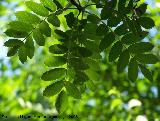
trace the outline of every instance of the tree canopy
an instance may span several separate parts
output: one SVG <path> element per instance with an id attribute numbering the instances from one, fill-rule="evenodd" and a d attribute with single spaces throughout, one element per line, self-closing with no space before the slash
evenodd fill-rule
<path id="1" fill-rule="evenodd" d="M 64 116 L 71 114 L 75 114 L 80 118 L 73 118 L 80 121 L 89 120 L 91 121 L 96 120 L 126 121 L 138 120 L 137 116 L 147 117 L 148 120 L 159 120 L 160 106 L 159 99 L 160 95 L 160 91 L 159 74 L 160 76 L 159 59 L 160 59 L 158 42 L 159 34 L 152 35 L 152 31 L 159 31 L 159 22 L 156 15 L 160 13 L 155 9 L 149 8 L 146 2 L 138 0 L 65 0 L 42 0 L 38 1 L 26 1 L 23 5 L 26 9 L 15 12 L 15 19 L 6 24 L 5 33 L 8 40 L 4 42 L 4 46 L 8 48 L 7 56 L 11 58 L 6 64 L 1 59 L 1 79 L 2 91 L 1 93 L 2 99 L 6 100 L 14 106 L 18 107 L 18 103 L 10 100 L 17 99 L 22 108 L 28 108 L 28 110 L 24 109 L 23 114 L 26 115 L 32 114 L 47 115 L 56 114 Z M 3 102 L 0 113 L 9 113 L 11 116 L 16 113 L 21 114 L 20 108 L 13 108 L 13 111 L 7 111 L 4 106 L 8 104 Z M 14 75 L 9 78 L 5 73 L 7 70 Z M 14 90 L 16 94 L 9 98 L 7 93 L 13 93 Z M 7 87 L 11 83 L 12 87 Z M 10 68 L 6 69 L 9 64 Z M 39 120 L 47 120 L 42 118 Z"/>

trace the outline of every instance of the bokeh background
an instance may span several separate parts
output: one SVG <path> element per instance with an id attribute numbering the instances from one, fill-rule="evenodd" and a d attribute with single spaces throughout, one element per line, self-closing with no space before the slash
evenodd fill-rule
<path id="1" fill-rule="evenodd" d="M 116 69 L 116 63 L 108 63 L 107 56 L 107 52 L 103 54 L 103 59 L 98 65 L 98 71 L 90 71 L 89 76 L 93 81 L 95 86 L 87 89 L 83 95 L 81 100 L 74 100 L 71 98 L 69 98 L 68 110 L 67 108 L 66 114 L 74 114 L 78 115 L 79 119 L 73 119 L 71 120 L 88 121 L 160 121 L 160 63 L 153 65 L 148 66 L 153 71 L 154 81 L 150 83 L 147 79 L 146 80 L 140 72 L 139 77 L 135 83 L 129 82 L 127 78 L 127 73 L 117 74 Z M 41 118 L 23 119 L 25 118 L 20 119 L 16 118 L 20 115 L 35 115 L 39 116 L 50 115 L 56 115 L 57 113 L 54 105 L 56 97 L 43 97 L 42 93 L 44 89 L 49 83 L 44 82 L 40 79 L 41 75 L 46 69 L 44 64 L 44 60 L 48 53 L 47 52 L 48 47 L 37 47 L 36 49 L 34 58 L 30 60 L 25 64 L 21 64 L 17 56 L 9 58 L 6 55 L 8 50 L 3 45 L 7 38 L 3 32 L 6 30 L 7 23 L 15 19 L 14 12 L 22 10 L 26 10 L 24 3 L 24 0 L 0 0 L 0 120 L 17 121 L 17 120 L 24 121 L 54 121 L 58 119 L 47 119 Z M 146 16 L 151 16 L 155 21 L 156 25 L 157 26 L 148 31 L 151 33 L 143 40 L 152 42 L 155 46 L 152 52 L 160 57 L 160 0 L 141 0 L 149 4 Z M 63 0 L 59 1 L 66 3 Z M 5 116 L 9 116 L 6 119 Z M 70 119 L 64 119 L 66 121 Z"/>

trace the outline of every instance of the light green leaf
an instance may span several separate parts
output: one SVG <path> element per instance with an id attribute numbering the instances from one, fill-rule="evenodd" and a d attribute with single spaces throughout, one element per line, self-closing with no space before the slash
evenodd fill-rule
<path id="1" fill-rule="evenodd" d="M 158 60 L 160 59 L 156 58 L 158 57 L 152 54 L 140 54 L 136 55 L 137 62 L 138 61 L 143 64 L 154 64 L 160 61 Z"/>
<path id="2" fill-rule="evenodd" d="M 70 96 L 75 97 L 73 98 L 80 99 L 81 97 L 81 95 L 79 90 L 74 84 L 67 81 L 66 83 L 65 81 L 65 87 Z"/>
<path id="3" fill-rule="evenodd" d="M 39 3 L 38 3 L 31 1 L 27 1 L 25 2 L 27 7 L 35 13 L 41 16 L 45 16 L 43 17 L 48 16 L 49 12 L 44 6 Z"/>
<path id="4" fill-rule="evenodd" d="M 64 85 L 64 82 L 62 81 L 58 81 L 46 87 L 44 91 L 43 92 L 43 96 L 47 96 L 48 97 L 53 96 L 60 92 Z"/>
<path id="5" fill-rule="evenodd" d="M 59 111 L 57 112 L 61 114 L 62 113 L 67 109 L 68 105 L 68 97 L 65 91 L 63 91 L 65 90 L 61 91 L 56 100 L 55 106 L 57 111 Z"/>
<path id="6" fill-rule="evenodd" d="M 57 10 L 56 9 L 55 3 L 54 5 L 52 0 L 40 0 L 41 3 L 45 6 L 49 8 L 53 11 Z"/>
<path id="7" fill-rule="evenodd" d="M 54 14 L 53 14 L 49 16 L 47 20 L 48 22 L 52 24 L 52 25 L 56 27 L 60 27 L 60 21 L 58 17 Z"/>
<path id="8" fill-rule="evenodd" d="M 140 64 L 139 63 L 139 67 L 142 73 L 148 80 L 153 81 L 153 76 L 149 69 L 147 69 L 144 65 Z"/>
<path id="9" fill-rule="evenodd" d="M 62 56 L 54 56 L 47 58 L 44 63 L 46 63 L 44 64 L 50 67 L 56 67 L 61 66 L 65 64 L 66 64 L 66 59 Z"/>
<path id="10" fill-rule="evenodd" d="M 65 68 L 54 68 L 56 69 L 52 69 L 44 73 L 43 74 L 41 78 L 42 80 L 47 81 L 55 80 L 65 76 L 66 70 Z"/>
<path id="11" fill-rule="evenodd" d="M 135 53 L 135 54 L 147 52 L 151 51 L 153 48 L 154 47 L 153 44 L 152 44 L 148 42 L 139 42 L 141 43 L 136 43 L 129 46 L 129 48 L 128 48 L 131 53 Z"/>
<path id="12" fill-rule="evenodd" d="M 119 58 L 118 60 L 117 69 L 118 74 L 119 73 L 123 72 L 126 67 L 127 66 L 129 62 L 130 56 L 128 49 L 126 50 L 125 50 L 121 53 Z"/>
<path id="13" fill-rule="evenodd" d="M 43 33 L 45 36 L 50 37 L 51 35 L 51 28 L 50 28 L 48 23 L 45 21 L 43 21 L 40 25 L 39 23 L 39 28 L 42 34 Z"/>
<path id="14" fill-rule="evenodd" d="M 45 44 L 45 39 L 43 35 L 39 29 L 37 27 L 33 32 L 33 37 L 36 42 L 39 46 L 44 46 Z"/>
<path id="15" fill-rule="evenodd" d="M 132 81 L 136 81 L 136 80 L 138 76 L 138 64 L 135 58 L 132 58 L 129 63 L 128 72 L 128 78 Z"/>
<path id="16" fill-rule="evenodd" d="M 27 58 L 27 51 L 25 47 L 26 46 L 21 46 L 18 51 L 19 60 L 23 63 L 26 62 Z"/>
<path id="17" fill-rule="evenodd" d="M 67 48 L 63 45 L 57 44 L 53 45 L 52 44 L 49 48 L 49 52 L 55 54 L 63 54 L 67 52 Z"/>
<path id="18" fill-rule="evenodd" d="M 19 11 L 15 13 L 16 17 L 19 21 L 21 21 L 25 23 L 32 24 L 37 24 L 41 21 L 39 17 L 34 14 L 24 11 Z"/>
<path id="19" fill-rule="evenodd" d="M 15 39 L 10 39 L 4 43 L 4 46 L 9 47 L 18 46 L 19 45 L 20 46 L 24 44 L 21 40 Z"/>
<path id="20" fill-rule="evenodd" d="M 122 43 L 119 41 L 115 43 L 112 47 L 109 53 L 109 61 L 111 62 L 117 59 L 121 53 L 123 48 Z"/>

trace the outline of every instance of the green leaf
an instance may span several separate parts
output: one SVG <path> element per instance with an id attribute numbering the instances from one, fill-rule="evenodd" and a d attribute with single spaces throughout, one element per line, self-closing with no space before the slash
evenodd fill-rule
<path id="1" fill-rule="evenodd" d="M 92 52 L 88 49 L 84 47 L 78 47 L 78 51 L 80 54 L 81 55 L 84 57 L 88 57 L 92 55 Z"/>
<path id="2" fill-rule="evenodd" d="M 90 58 L 85 58 L 85 61 L 91 69 L 96 71 L 100 71 L 100 66 L 98 62 L 98 61 L 95 60 Z"/>
<path id="3" fill-rule="evenodd" d="M 82 71 L 76 71 L 75 78 L 74 77 L 74 82 L 72 83 L 77 84 L 83 85 L 84 83 L 85 82 L 89 80 L 88 76 Z"/>
<path id="4" fill-rule="evenodd" d="M 100 24 L 96 30 L 96 34 L 99 36 L 102 36 L 107 34 L 109 30 L 107 26 L 104 24 Z"/>
<path id="5" fill-rule="evenodd" d="M 9 57 L 14 56 L 17 52 L 19 48 L 19 46 L 15 46 L 11 48 L 10 48 L 7 53 L 8 58 Z"/>
<path id="6" fill-rule="evenodd" d="M 136 55 L 137 62 L 138 61 L 143 64 L 154 64 L 160 61 L 158 60 L 160 59 L 156 58 L 158 57 L 152 54 L 140 54 Z"/>
<path id="7" fill-rule="evenodd" d="M 52 11 L 52 12 L 56 10 L 55 8 L 57 7 L 54 5 L 52 0 L 40 0 L 41 3 L 45 6 L 51 9 Z"/>
<path id="8" fill-rule="evenodd" d="M 49 48 L 49 52 L 55 54 L 63 54 L 67 52 L 67 48 L 63 45 L 57 44 L 53 45 L 52 44 Z"/>
<path id="9" fill-rule="evenodd" d="M 100 50 L 103 50 L 109 47 L 115 40 L 115 36 L 113 32 L 111 32 L 106 35 L 104 37 L 101 41 L 99 46 Z"/>
<path id="10" fill-rule="evenodd" d="M 113 16 L 109 17 L 109 18 L 107 22 L 107 25 L 111 27 L 115 27 L 121 22 L 121 18 L 117 16 Z"/>
<path id="11" fill-rule="evenodd" d="M 62 56 L 52 56 L 54 57 L 49 57 L 45 60 L 44 64 L 45 62 L 45 66 L 46 65 L 49 67 L 56 67 L 61 66 L 65 64 L 66 64 L 66 59 Z"/>
<path id="12" fill-rule="evenodd" d="M 147 4 L 145 3 L 141 4 L 138 8 L 135 9 L 138 16 L 140 16 L 144 14 L 146 12 L 147 8 Z"/>
<path id="13" fill-rule="evenodd" d="M 64 82 L 62 81 L 58 81 L 46 87 L 44 91 L 43 92 L 43 96 L 47 96 L 48 97 L 53 96 L 60 92 L 64 85 Z"/>
<path id="14" fill-rule="evenodd" d="M 18 51 L 19 60 L 23 63 L 26 62 L 27 58 L 27 51 L 25 47 L 26 46 L 21 46 Z"/>
<path id="15" fill-rule="evenodd" d="M 96 87 L 92 80 L 90 80 L 86 82 L 87 87 L 91 90 L 94 91 L 96 90 Z"/>
<path id="16" fill-rule="evenodd" d="M 48 23 L 45 21 L 43 21 L 39 26 L 39 28 L 42 34 L 43 33 L 45 36 L 50 37 L 51 35 L 51 28 L 50 28 Z"/>
<path id="17" fill-rule="evenodd" d="M 32 24 L 37 24 L 41 21 L 39 17 L 34 14 L 24 11 L 19 11 L 15 13 L 16 17 L 19 21 L 21 21 L 25 23 Z"/>
<path id="18" fill-rule="evenodd" d="M 67 81 L 66 83 L 65 81 L 65 87 L 70 96 L 74 97 L 76 99 L 80 99 L 81 97 L 80 91 L 79 90 L 74 84 Z"/>
<path id="19" fill-rule="evenodd" d="M 122 43 L 119 41 L 115 43 L 112 47 L 109 53 L 109 61 L 111 62 L 117 59 L 121 53 L 123 48 Z"/>
<path id="20" fill-rule="evenodd" d="M 62 113 L 67 109 L 68 105 L 68 98 L 66 93 L 63 89 L 63 91 L 61 91 L 56 100 L 55 106 L 57 111 L 59 112 L 57 113 Z"/>
<path id="21" fill-rule="evenodd" d="M 153 76 L 149 69 L 147 69 L 144 65 L 140 64 L 139 63 L 139 67 L 141 71 L 145 78 L 146 77 L 148 80 L 153 81 Z"/>
<path id="22" fill-rule="evenodd" d="M 76 18 L 74 16 L 73 12 L 68 13 L 70 14 L 65 15 L 66 21 L 68 26 L 71 28 L 76 24 Z"/>
<path id="23" fill-rule="evenodd" d="M 41 16 L 45 16 L 44 17 L 49 15 L 49 11 L 42 5 L 38 3 L 31 1 L 27 1 L 25 2 L 27 7 L 35 13 Z"/>
<path id="24" fill-rule="evenodd" d="M 118 5 L 118 11 L 123 11 L 124 7 L 125 9 L 126 0 L 119 0 Z"/>
<path id="25" fill-rule="evenodd" d="M 138 64 L 136 60 L 134 59 L 136 58 L 132 58 L 129 63 L 128 72 L 128 78 L 132 81 L 136 81 L 136 80 L 138 76 Z"/>
<path id="26" fill-rule="evenodd" d="M 57 7 L 57 11 L 59 9 L 63 9 L 63 7 L 57 0 L 53 0 L 53 1 Z"/>
<path id="27" fill-rule="evenodd" d="M 120 35 L 124 35 L 124 34 L 128 33 L 128 31 L 126 25 L 127 24 L 123 24 L 119 26 L 113 31 L 116 33 L 116 34 L 120 36 Z"/>
<path id="28" fill-rule="evenodd" d="M 145 38 L 148 34 L 148 32 L 142 31 L 144 32 L 140 32 L 139 35 L 136 35 L 132 33 L 128 33 L 122 37 L 121 42 L 124 44 L 129 44 L 127 45 L 134 43 L 135 43 Z"/>
<path id="29" fill-rule="evenodd" d="M 149 29 L 155 26 L 155 22 L 153 21 L 154 20 L 148 17 L 140 17 L 138 20 L 139 24 L 143 27 L 147 29 Z"/>
<path id="30" fill-rule="evenodd" d="M 29 34 L 27 32 L 23 32 L 11 29 L 9 29 L 5 31 L 5 34 L 10 37 L 19 38 L 24 38 Z"/>
<path id="31" fill-rule="evenodd" d="M 64 68 L 54 68 L 56 69 L 52 69 L 44 73 L 43 74 L 41 78 L 42 80 L 47 81 L 55 80 L 65 76 L 66 69 Z"/>
<path id="32" fill-rule="evenodd" d="M 70 58 L 69 65 L 71 66 L 76 70 L 85 70 L 89 68 L 89 66 L 80 58 Z"/>
<path id="33" fill-rule="evenodd" d="M 60 27 L 60 21 L 58 17 L 54 14 L 53 14 L 49 16 L 47 20 L 48 22 L 52 24 L 52 25 L 56 27 Z"/>
<path id="34" fill-rule="evenodd" d="M 98 24 L 101 20 L 99 17 L 94 14 L 90 14 L 87 16 L 87 20 L 91 22 L 91 23 Z"/>
<path id="35" fill-rule="evenodd" d="M 24 44 L 23 41 L 16 39 L 10 39 L 4 43 L 4 46 L 9 47 L 18 46 L 19 45 L 20 46 Z"/>
<path id="36" fill-rule="evenodd" d="M 147 52 L 151 51 L 153 48 L 154 47 L 153 44 L 152 44 L 148 42 L 139 42 L 141 43 L 136 43 L 129 46 L 129 48 L 128 48 L 130 52 L 135 54 Z"/>
<path id="37" fill-rule="evenodd" d="M 26 39 L 25 46 L 27 50 L 27 55 L 31 60 L 33 58 L 35 49 L 34 46 L 34 42 L 32 38 L 30 37 L 29 37 Z"/>
<path id="38" fill-rule="evenodd" d="M 13 21 L 9 23 L 8 26 L 9 28 L 15 30 L 25 32 L 30 32 L 33 28 L 34 27 L 30 24 L 18 21 Z"/>
<path id="39" fill-rule="evenodd" d="M 118 58 L 117 69 L 118 74 L 119 73 L 123 72 L 126 67 L 127 66 L 129 62 L 130 56 L 128 49 L 126 50 L 124 50 L 120 55 L 119 60 Z"/>
<path id="40" fill-rule="evenodd" d="M 33 37 L 36 42 L 39 46 L 44 46 L 45 44 L 45 39 L 43 35 L 39 29 L 37 27 L 33 32 Z"/>
<path id="41" fill-rule="evenodd" d="M 63 38 L 68 38 L 68 35 L 64 32 L 60 30 L 55 30 L 54 32 L 58 35 Z"/>

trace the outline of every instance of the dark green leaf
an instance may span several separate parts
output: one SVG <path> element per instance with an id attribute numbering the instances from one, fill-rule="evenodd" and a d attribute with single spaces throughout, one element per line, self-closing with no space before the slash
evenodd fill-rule
<path id="1" fill-rule="evenodd" d="M 96 34 L 99 36 L 102 36 L 107 34 L 109 30 L 107 26 L 104 24 L 100 24 L 96 30 Z"/>
<path id="2" fill-rule="evenodd" d="M 142 73 L 148 80 L 153 81 L 153 76 L 149 69 L 147 69 L 144 65 L 140 64 L 139 63 L 139 67 Z"/>
<path id="3" fill-rule="evenodd" d="M 123 25 L 118 26 L 115 30 L 114 32 L 118 35 L 121 36 L 119 35 L 123 35 L 126 34 L 128 32 L 127 28 L 125 24 L 121 24 Z"/>
<path id="4" fill-rule="evenodd" d="M 48 16 L 49 12 L 44 6 L 38 3 L 31 1 L 26 1 L 26 6 L 35 13 L 42 16 Z"/>
<path id="5" fill-rule="evenodd" d="M 109 53 L 109 61 L 111 62 L 117 59 L 121 53 L 123 48 L 122 43 L 119 41 L 115 43 L 112 47 Z"/>
<path id="6" fill-rule="evenodd" d="M 99 17 L 93 14 L 91 14 L 87 16 L 87 20 L 91 22 L 91 23 L 98 24 L 101 20 Z"/>
<path id="7" fill-rule="evenodd" d="M 57 113 L 62 113 L 67 109 L 68 105 L 68 99 L 67 95 L 65 91 L 61 91 L 56 100 L 55 106 L 57 111 L 59 112 Z"/>
<path id="8" fill-rule="evenodd" d="M 65 76 L 66 69 L 64 68 L 54 68 L 56 69 L 52 69 L 44 73 L 43 74 L 41 78 L 42 80 L 47 81 L 55 80 Z"/>
<path id="9" fill-rule="evenodd" d="M 54 14 L 53 14 L 49 16 L 47 20 L 48 22 L 52 24 L 52 25 L 56 27 L 60 27 L 60 21 L 58 17 Z"/>
<path id="10" fill-rule="evenodd" d="M 56 67 L 66 64 L 66 59 L 62 56 L 52 56 L 54 57 L 49 57 L 46 59 L 44 63 L 46 63 L 44 64 L 50 67 Z"/>
<path id="11" fill-rule="evenodd" d="M 123 51 L 120 55 L 120 56 L 118 60 L 117 69 L 118 74 L 119 73 L 123 72 L 127 65 L 128 65 L 130 57 L 129 51 L 127 50 Z"/>
<path id="12" fill-rule="evenodd" d="M 5 34 L 10 37 L 19 38 L 24 38 L 28 35 L 27 32 L 23 32 L 11 29 L 9 29 L 5 31 Z"/>
<path id="13" fill-rule="evenodd" d="M 129 48 L 128 48 L 131 53 L 135 53 L 135 54 L 147 52 L 151 51 L 153 48 L 154 47 L 153 44 L 152 44 L 148 42 L 139 42 L 141 43 L 136 43 L 129 46 Z"/>
<path id="14" fill-rule="evenodd" d="M 92 55 L 92 52 L 88 49 L 84 47 L 78 47 L 78 51 L 80 54 L 81 55 L 84 57 L 88 57 Z"/>
<path id="15" fill-rule="evenodd" d="M 138 74 L 138 64 L 136 60 L 134 59 L 136 58 L 132 58 L 129 63 L 128 72 L 128 78 L 132 81 L 136 81 Z"/>
<path id="16" fill-rule="evenodd" d="M 65 15 L 66 21 L 68 26 L 71 28 L 76 24 L 76 18 L 74 16 L 73 12 L 68 13 L 70 14 Z"/>
<path id="17" fill-rule="evenodd" d="M 58 35 L 63 38 L 68 38 L 68 35 L 64 32 L 60 30 L 55 30 L 54 32 Z"/>
<path id="18" fill-rule="evenodd" d="M 147 8 L 147 4 L 145 3 L 141 4 L 137 9 L 136 7 L 136 12 L 138 16 L 140 16 L 144 14 L 146 12 Z"/>
<path id="19" fill-rule="evenodd" d="M 155 26 L 155 24 L 153 20 L 154 19 L 152 19 L 148 17 L 140 17 L 138 20 L 139 24 L 143 27 L 147 29 L 149 29 Z"/>
<path id="20" fill-rule="evenodd" d="M 99 46 L 100 50 L 103 50 L 110 46 L 114 41 L 115 40 L 115 36 L 113 32 L 111 32 L 106 35 L 105 36 L 101 41 Z"/>
<path id="21" fill-rule="evenodd" d="M 74 82 L 72 83 L 77 84 L 81 84 L 79 85 L 85 84 L 83 83 L 89 80 L 89 79 L 87 75 L 82 71 L 76 71 L 75 78 L 74 77 Z"/>
<path id="22" fill-rule="evenodd" d="M 48 97 L 53 96 L 60 92 L 64 85 L 64 82 L 62 81 L 58 81 L 46 87 L 44 91 L 43 92 L 43 96 L 47 96 Z"/>
<path id="23" fill-rule="evenodd" d="M 138 61 L 143 64 L 154 64 L 160 61 L 158 60 L 160 59 L 156 58 L 158 57 L 152 54 L 140 54 L 136 55 L 137 62 Z"/>
<path id="24" fill-rule="evenodd" d="M 85 70 L 89 68 L 89 66 L 80 58 L 70 58 L 69 65 L 71 66 L 76 70 Z"/>
<path id="25" fill-rule="evenodd" d="M 27 50 L 27 55 L 31 60 L 33 58 L 35 49 L 34 46 L 34 42 L 32 38 L 30 37 L 29 37 L 26 39 L 25 46 Z"/>
<path id="26" fill-rule="evenodd" d="M 8 58 L 9 57 L 14 56 L 17 52 L 19 48 L 19 46 L 15 46 L 11 48 L 10 48 L 7 53 Z"/>
<path id="27" fill-rule="evenodd" d="M 45 44 L 45 39 L 43 35 L 39 29 L 38 28 L 34 30 L 33 33 L 33 37 L 36 42 L 39 46 L 44 46 Z"/>
<path id="28" fill-rule="evenodd" d="M 11 47 L 19 45 L 20 46 L 24 44 L 21 40 L 15 39 L 10 39 L 4 43 L 4 46 L 9 47 Z"/>
<path id="29" fill-rule="evenodd" d="M 57 11 L 59 9 L 63 9 L 63 6 L 57 1 L 59 0 L 53 0 L 53 1 L 57 7 Z"/>
<path id="30" fill-rule="evenodd" d="M 25 47 L 26 46 L 21 46 L 18 51 L 19 60 L 23 63 L 26 62 L 27 58 L 27 51 Z"/>
<path id="31" fill-rule="evenodd" d="M 67 81 L 66 83 L 65 81 L 65 87 L 70 96 L 75 97 L 73 98 L 80 99 L 81 97 L 81 95 L 79 90 L 74 84 Z"/>

